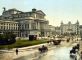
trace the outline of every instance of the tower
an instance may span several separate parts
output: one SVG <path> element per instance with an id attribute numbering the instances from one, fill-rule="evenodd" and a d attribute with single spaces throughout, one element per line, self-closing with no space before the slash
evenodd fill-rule
<path id="1" fill-rule="evenodd" d="M 63 25 L 63 21 L 61 21 L 61 25 Z"/>
<path id="2" fill-rule="evenodd" d="M 79 21 L 77 19 L 76 25 L 76 29 L 77 29 L 76 33 L 77 35 L 80 34 L 79 27 Z"/>
<path id="3" fill-rule="evenodd" d="M 61 31 L 60 33 L 62 36 L 63 32 L 63 21 L 61 21 L 61 24 L 60 29 Z"/>

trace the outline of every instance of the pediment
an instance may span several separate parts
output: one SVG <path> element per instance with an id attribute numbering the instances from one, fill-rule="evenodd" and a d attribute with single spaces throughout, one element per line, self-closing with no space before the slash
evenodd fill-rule
<path id="1" fill-rule="evenodd" d="M 39 10 L 36 12 L 43 15 L 45 15 L 45 13 L 43 11 Z"/>

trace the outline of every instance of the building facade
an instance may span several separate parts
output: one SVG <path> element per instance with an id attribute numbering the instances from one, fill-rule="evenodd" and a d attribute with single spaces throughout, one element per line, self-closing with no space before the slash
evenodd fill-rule
<path id="1" fill-rule="evenodd" d="M 8 32 L 12 32 L 17 35 L 18 35 L 18 22 L 10 21 L 6 21 L 0 20 L 0 34 L 2 34 Z"/>
<path id="2" fill-rule="evenodd" d="M 79 29 L 80 27 L 80 36 L 82 39 L 82 25 L 80 25 Z"/>
<path id="3" fill-rule="evenodd" d="M 61 31 L 60 27 L 55 27 L 55 35 L 61 35 Z"/>
<path id="4" fill-rule="evenodd" d="M 17 34 L 18 37 L 28 37 L 30 35 L 36 35 L 40 37 L 40 36 L 43 37 L 49 36 L 47 35 L 49 31 L 48 30 L 49 21 L 45 19 L 46 14 L 42 11 L 40 10 L 32 9 L 32 11 L 28 12 L 23 12 L 16 9 L 15 8 L 13 9 L 6 10 L 6 8 L 2 8 L 4 9 L 2 15 L 1 14 L 0 19 L 1 23 L 0 21 L 0 26 L 5 26 L 2 28 L 6 30 L 4 30 L 0 29 L 1 30 L 0 33 L 3 33 L 7 31 L 8 29 L 8 31 L 12 31 L 16 34 Z"/>
<path id="5" fill-rule="evenodd" d="M 53 37 L 55 34 L 55 26 L 49 25 L 48 29 L 49 27 L 48 31 L 49 29 L 49 33 L 47 35 L 51 37 Z"/>
<path id="6" fill-rule="evenodd" d="M 80 34 L 79 24 L 78 20 L 75 24 L 73 24 L 70 22 L 67 23 L 69 24 L 64 24 L 62 21 L 60 26 L 61 32 L 61 34 Z"/>

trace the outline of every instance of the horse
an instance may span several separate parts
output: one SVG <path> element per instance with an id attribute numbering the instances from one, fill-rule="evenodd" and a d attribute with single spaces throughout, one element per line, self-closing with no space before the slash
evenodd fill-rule
<path id="1" fill-rule="evenodd" d="M 77 51 L 78 53 L 79 49 L 79 44 L 78 44 L 71 49 L 73 49 Z"/>
<path id="2" fill-rule="evenodd" d="M 70 57 L 74 59 L 75 60 L 77 60 L 76 51 L 77 50 L 74 49 L 70 50 Z"/>
<path id="3" fill-rule="evenodd" d="M 38 48 L 39 51 L 42 52 L 42 48 Z"/>
<path id="4" fill-rule="evenodd" d="M 71 49 L 73 50 L 70 50 L 70 54 L 76 54 L 76 50 L 75 49 Z"/>

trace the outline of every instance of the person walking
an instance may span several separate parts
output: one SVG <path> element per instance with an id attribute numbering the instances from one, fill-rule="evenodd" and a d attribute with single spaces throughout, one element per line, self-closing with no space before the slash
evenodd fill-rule
<path id="1" fill-rule="evenodd" d="M 16 55 L 18 55 L 18 48 L 16 48 Z"/>

